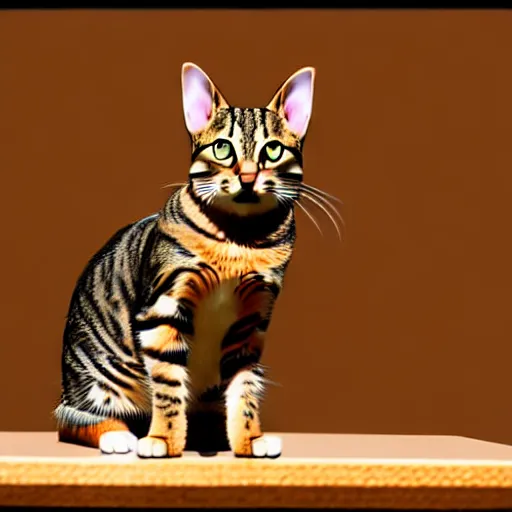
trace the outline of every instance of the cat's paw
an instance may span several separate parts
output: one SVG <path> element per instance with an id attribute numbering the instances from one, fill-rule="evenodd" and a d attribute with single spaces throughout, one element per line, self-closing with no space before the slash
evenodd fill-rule
<path id="1" fill-rule="evenodd" d="M 99 448 L 103 454 L 125 454 L 136 451 L 137 445 L 137 437 L 129 431 L 111 431 L 102 434 L 99 440 Z"/>
<path id="2" fill-rule="evenodd" d="M 278 458 L 282 452 L 282 442 L 280 437 L 268 435 L 264 435 L 255 439 L 251 440 L 250 445 L 249 453 L 237 453 L 235 450 L 235 456 L 240 457 L 269 458 Z"/>
<path id="3" fill-rule="evenodd" d="M 183 453 L 183 449 L 175 446 L 171 443 L 170 447 L 167 441 L 162 438 L 148 436 L 138 441 L 137 450 L 139 457 L 144 458 L 152 458 L 175 457 L 181 457 Z"/>
<path id="4" fill-rule="evenodd" d="M 137 452 L 139 457 L 144 458 L 160 458 L 168 456 L 168 446 L 166 440 L 161 438 L 148 436 L 143 438 L 138 441 Z"/>

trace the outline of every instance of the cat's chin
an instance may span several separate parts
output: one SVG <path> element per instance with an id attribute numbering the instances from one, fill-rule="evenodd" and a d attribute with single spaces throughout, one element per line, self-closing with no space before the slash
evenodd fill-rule
<path id="1" fill-rule="evenodd" d="M 253 191 L 246 190 L 242 190 L 233 198 L 233 202 L 240 204 L 259 204 L 261 201 L 259 196 Z"/>
<path id="2" fill-rule="evenodd" d="M 213 202 L 209 208 L 218 212 L 239 217 L 251 217 L 263 215 L 279 208 L 279 204 L 276 198 L 269 194 L 259 195 L 253 192 L 242 192 L 234 196 L 227 196 L 218 198 Z"/>

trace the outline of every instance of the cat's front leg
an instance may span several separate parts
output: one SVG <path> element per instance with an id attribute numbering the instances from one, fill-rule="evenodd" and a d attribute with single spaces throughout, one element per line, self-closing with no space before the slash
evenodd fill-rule
<path id="1" fill-rule="evenodd" d="M 227 434 L 231 449 L 237 457 L 278 457 L 281 453 L 281 440 L 274 436 L 269 436 L 262 433 L 260 419 L 260 403 L 264 390 L 263 371 L 258 364 L 263 351 L 264 339 L 269 323 L 274 303 L 280 290 L 280 282 L 270 277 L 252 272 L 243 278 L 236 291 L 241 307 L 239 318 L 228 331 L 222 343 L 221 373 L 223 380 L 229 381 L 226 391 L 226 418 Z"/>
<path id="2" fill-rule="evenodd" d="M 187 426 L 186 415 L 187 385 L 187 371 L 186 366 L 189 347 L 185 338 L 180 330 L 168 323 L 154 324 L 161 321 L 155 317 L 142 319 L 139 315 L 139 337 L 144 360 L 151 385 L 152 403 L 152 412 L 150 428 L 147 436 L 138 441 L 138 454 L 142 457 L 157 457 L 180 456 L 185 448 Z M 162 322 L 171 320 L 162 318 Z"/>
<path id="3" fill-rule="evenodd" d="M 275 458 L 280 456 L 282 449 L 280 437 L 263 434 L 260 422 L 260 403 L 264 389 L 264 381 L 262 371 L 257 365 L 238 372 L 232 380 L 226 391 L 226 418 L 227 434 L 230 446 L 235 456 L 240 457 L 260 457 Z"/>
<path id="4" fill-rule="evenodd" d="M 188 337 L 193 335 L 193 316 L 197 305 L 202 296 L 209 291 L 213 282 L 194 269 L 184 270 L 174 274 L 174 279 L 159 288 L 162 292 L 151 300 L 151 304 L 136 316 L 136 323 L 141 349 L 150 380 L 152 395 L 152 417 L 148 435 L 138 441 L 138 453 L 140 457 L 148 458 L 159 457 L 177 457 L 182 455 L 185 448 L 187 435 L 187 422 L 186 411 L 188 394 L 187 385 L 188 376 L 187 367 L 189 349 Z"/>

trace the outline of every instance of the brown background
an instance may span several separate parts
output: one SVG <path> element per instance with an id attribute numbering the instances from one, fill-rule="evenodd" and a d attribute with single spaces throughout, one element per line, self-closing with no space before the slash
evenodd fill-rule
<path id="1" fill-rule="evenodd" d="M 180 72 L 182 61 L 194 61 L 207 71 L 233 105 L 264 106 L 280 83 L 299 67 L 312 64 L 317 70 L 314 112 L 305 150 L 306 181 L 342 198 L 347 240 L 341 245 L 324 217 L 322 238 L 303 214 L 298 218 L 299 240 L 285 290 L 276 309 L 265 356 L 277 386 L 271 386 L 265 408 L 265 425 L 270 430 L 325 432 L 458 434 L 512 443 L 511 251 L 512 131 L 512 12 L 262 11 L 0 12 L 0 28 L 1 308 L 0 430 L 54 429 L 51 413 L 59 394 L 61 337 L 70 294 L 83 265 L 117 228 L 160 209 L 167 196 L 163 184 L 186 178 L 190 154 L 181 109 Z"/>

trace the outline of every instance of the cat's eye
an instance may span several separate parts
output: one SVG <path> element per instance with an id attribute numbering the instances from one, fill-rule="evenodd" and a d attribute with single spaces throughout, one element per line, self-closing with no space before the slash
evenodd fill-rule
<path id="1" fill-rule="evenodd" d="M 281 157 L 283 153 L 284 148 L 281 142 L 273 141 L 268 143 L 265 147 L 265 152 L 266 156 L 270 161 L 274 162 L 278 161 Z"/>
<path id="2" fill-rule="evenodd" d="M 217 140 L 213 145 L 213 151 L 214 155 L 217 160 L 224 160 L 232 156 L 233 152 L 233 148 L 230 142 L 226 140 Z"/>

